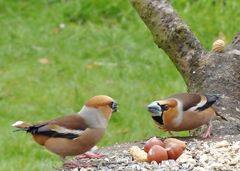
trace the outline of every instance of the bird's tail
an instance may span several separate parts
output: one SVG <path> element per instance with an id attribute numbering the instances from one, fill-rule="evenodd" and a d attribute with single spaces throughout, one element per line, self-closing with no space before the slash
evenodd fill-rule
<path id="1" fill-rule="evenodd" d="M 215 102 L 219 100 L 220 96 L 215 94 L 213 94 L 209 95 L 211 94 L 207 94 L 205 95 L 207 99 L 207 104 L 208 102 L 209 106 L 213 105 Z"/>
<path id="2" fill-rule="evenodd" d="M 12 126 L 18 128 L 14 131 L 28 131 L 29 127 L 33 126 L 32 125 L 28 123 L 26 123 L 22 121 L 16 121 L 15 123 L 10 126 Z"/>
<path id="3" fill-rule="evenodd" d="M 229 121 L 227 119 L 216 111 L 215 110 L 216 115 L 220 117 L 222 119 L 226 121 Z"/>

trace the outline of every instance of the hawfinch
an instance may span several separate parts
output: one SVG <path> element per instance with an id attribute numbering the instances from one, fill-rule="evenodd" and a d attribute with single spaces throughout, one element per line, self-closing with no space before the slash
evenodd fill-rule
<path id="1" fill-rule="evenodd" d="M 204 138 L 210 137 L 210 133 L 212 125 L 211 122 L 218 114 L 222 119 L 227 120 L 216 112 L 212 106 L 219 97 L 215 95 L 204 95 L 188 93 L 184 93 L 175 95 L 163 100 L 155 101 L 151 103 L 147 106 L 148 110 L 151 114 L 152 118 L 159 127 L 161 129 L 168 131 L 182 131 L 191 130 L 199 127 L 202 125 L 207 124 L 208 128 L 206 132 L 201 136 Z"/>
<path id="2" fill-rule="evenodd" d="M 12 125 L 20 130 L 26 131 L 28 133 L 32 134 L 34 140 L 39 144 L 46 147 L 50 151 L 58 155 L 63 159 L 67 156 L 71 156 L 85 153 L 98 143 L 103 136 L 106 130 L 107 126 L 112 114 L 112 112 L 116 112 L 118 107 L 117 103 L 110 97 L 105 95 L 98 95 L 90 98 L 78 113 L 45 122 L 40 123 L 36 124 L 30 124 L 20 121 L 18 121 Z"/>

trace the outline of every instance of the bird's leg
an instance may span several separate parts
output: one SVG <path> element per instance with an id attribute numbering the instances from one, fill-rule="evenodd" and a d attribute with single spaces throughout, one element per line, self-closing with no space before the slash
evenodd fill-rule
<path id="1" fill-rule="evenodd" d="M 70 168 L 82 168 L 91 167 L 91 164 L 90 163 L 86 163 L 85 160 L 84 161 L 80 161 L 81 159 L 87 159 L 85 158 L 92 159 L 98 159 L 104 156 L 104 155 L 96 153 L 86 153 L 84 154 L 79 155 L 75 157 L 73 158 L 75 159 L 69 160 L 64 162 L 64 166 Z"/>
<path id="2" fill-rule="evenodd" d="M 92 159 L 98 159 L 103 157 L 106 155 L 95 153 L 84 153 L 86 154 L 79 155 L 74 158 L 79 159 L 83 159 L 87 158 Z"/>
<path id="3" fill-rule="evenodd" d="M 70 169 L 75 168 L 85 168 L 92 167 L 91 163 L 87 163 L 86 161 L 82 161 L 78 160 L 75 156 L 75 158 L 70 160 L 65 160 L 63 166 L 67 168 L 72 168 Z"/>
<path id="4" fill-rule="evenodd" d="M 208 124 L 208 128 L 206 132 L 200 136 L 204 139 L 212 137 L 211 136 L 211 131 L 212 125 L 211 120 Z"/>
<path id="5" fill-rule="evenodd" d="M 64 162 L 66 158 L 63 156 L 59 156 L 60 160 Z"/>
<path id="6" fill-rule="evenodd" d="M 63 165 L 65 166 L 63 167 L 71 168 L 75 168 L 88 167 L 86 164 L 86 166 L 81 164 L 74 160 L 67 160 L 69 161 L 65 161 Z"/>
<path id="7" fill-rule="evenodd" d="M 173 136 L 173 135 L 172 131 L 168 131 L 168 133 L 171 135 L 169 136 Z"/>
<path id="8" fill-rule="evenodd" d="M 76 161 L 77 160 L 72 159 L 70 160 L 66 160 L 66 157 L 60 156 L 60 160 L 62 160 L 64 164 L 63 163 L 64 167 L 71 168 L 80 168 L 85 167 L 83 168 L 87 167 L 91 166 L 85 163 L 84 164 Z"/>
<path id="9" fill-rule="evenodd" d="M 190 130 L 188 130 L 189 136 L 192 136 L 192 131 Z"/>

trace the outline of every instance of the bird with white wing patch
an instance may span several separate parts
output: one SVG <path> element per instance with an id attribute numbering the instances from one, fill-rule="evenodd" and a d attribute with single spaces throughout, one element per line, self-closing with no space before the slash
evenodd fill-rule
<path id="1" fill-rule="evenodd" d="M 113 112 L 116 112 L 118 108 L 118 104 L 111 97 L 104 95 L 99 95 L 93 97 L 89 99 L 79 112 L 74 114 L 48 121 L 37 124 L 31 124 L 20 121 L 18 121 L 12 125 L 20 130 L 26 131 L 28 133 L 32 134 L 33 138 L 37 143 L 46 147 L 50 151 L 58 155 L 63 159 L 67 156 L 72 156 L 82 154 L 86 152 L 96 145 L 104 135 L 109 121 Z M 94 157 L 94 155 L 88 156 L 86 157 Z"/>
<path id="2" fill-rule="evenodd" d="M 202 138 L 206 138 L 210 137 L 211 130 L 212 126 L 212 120 L 218 117 L 215 116 L 220 116 L 222 119 L 227 120 L 223 116 L 219 115 L 216 111 L 212 106 L 217 100 L 219 96 L 213 95 L 205 95 L 190 93 L 184 93 L 180 94 L 177 94 L 163 100 L 158 100 L 151 103 L 147 106 L 148 110 L 151 114 L 152 118 L 159 127 L 161 129 L 168 131 L 182 131 L 191 130 L 199 127 L 207 123 L 208 129 L 202 136 Z"/>

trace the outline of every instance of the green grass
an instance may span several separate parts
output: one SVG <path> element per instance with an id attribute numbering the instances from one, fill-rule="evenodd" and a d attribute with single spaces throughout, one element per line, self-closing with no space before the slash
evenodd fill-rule
<path id="1" fill-rule="evenodd" d="M 186 91 L 186 87 L 179 73 L 163 51 L 158 49 L 153 42 L 151 34 L 131 6 L 128 1 L 118 0 L 107 0 L 103 1 L 93 0 L 70 0 L 16 1 L 10 0 L 8 1 L 0 1 L 0 120 L 1 127 L 0 142 L 0 170 L 7 171 L 21 170 L 25 171 L 32 170 L 53 170 L 53 166 L 62 166 L 57 156 L 48 152 L 32 141 L 31 136 L 21 132 L 13 133 L 10 125 L 17 120 L 33 122 L 46 120 L 61 116 L 79 110 L 86 100 L 93 95 L 106 94 L 116 99 L 120 105 L 120 112 L 113 115 L 106 134 L 98 146 L 105 146 L 130 141 L 144 139 L 154 136 L 161 136 L 165 135 L 155 127 L 145 107 L 151 101 L 179 92 Z M 200 39 L 206 48 L 210 50 L 213 40 L 217 38 L 219 32 L 223 32 L 228 43 L 238 30 L 240 12 L 238 8 L 240 1 L 227 1 L 224 6 L 224 1 L 200 0 L 196 1 L 178 0 L 171 0 L 178 13 Z M 38 62 L 42 58 L 46 58 L 51 62 L 45 65 Z M 66 26 L 62 29 L 58 26 L 62 23 Z"/>

